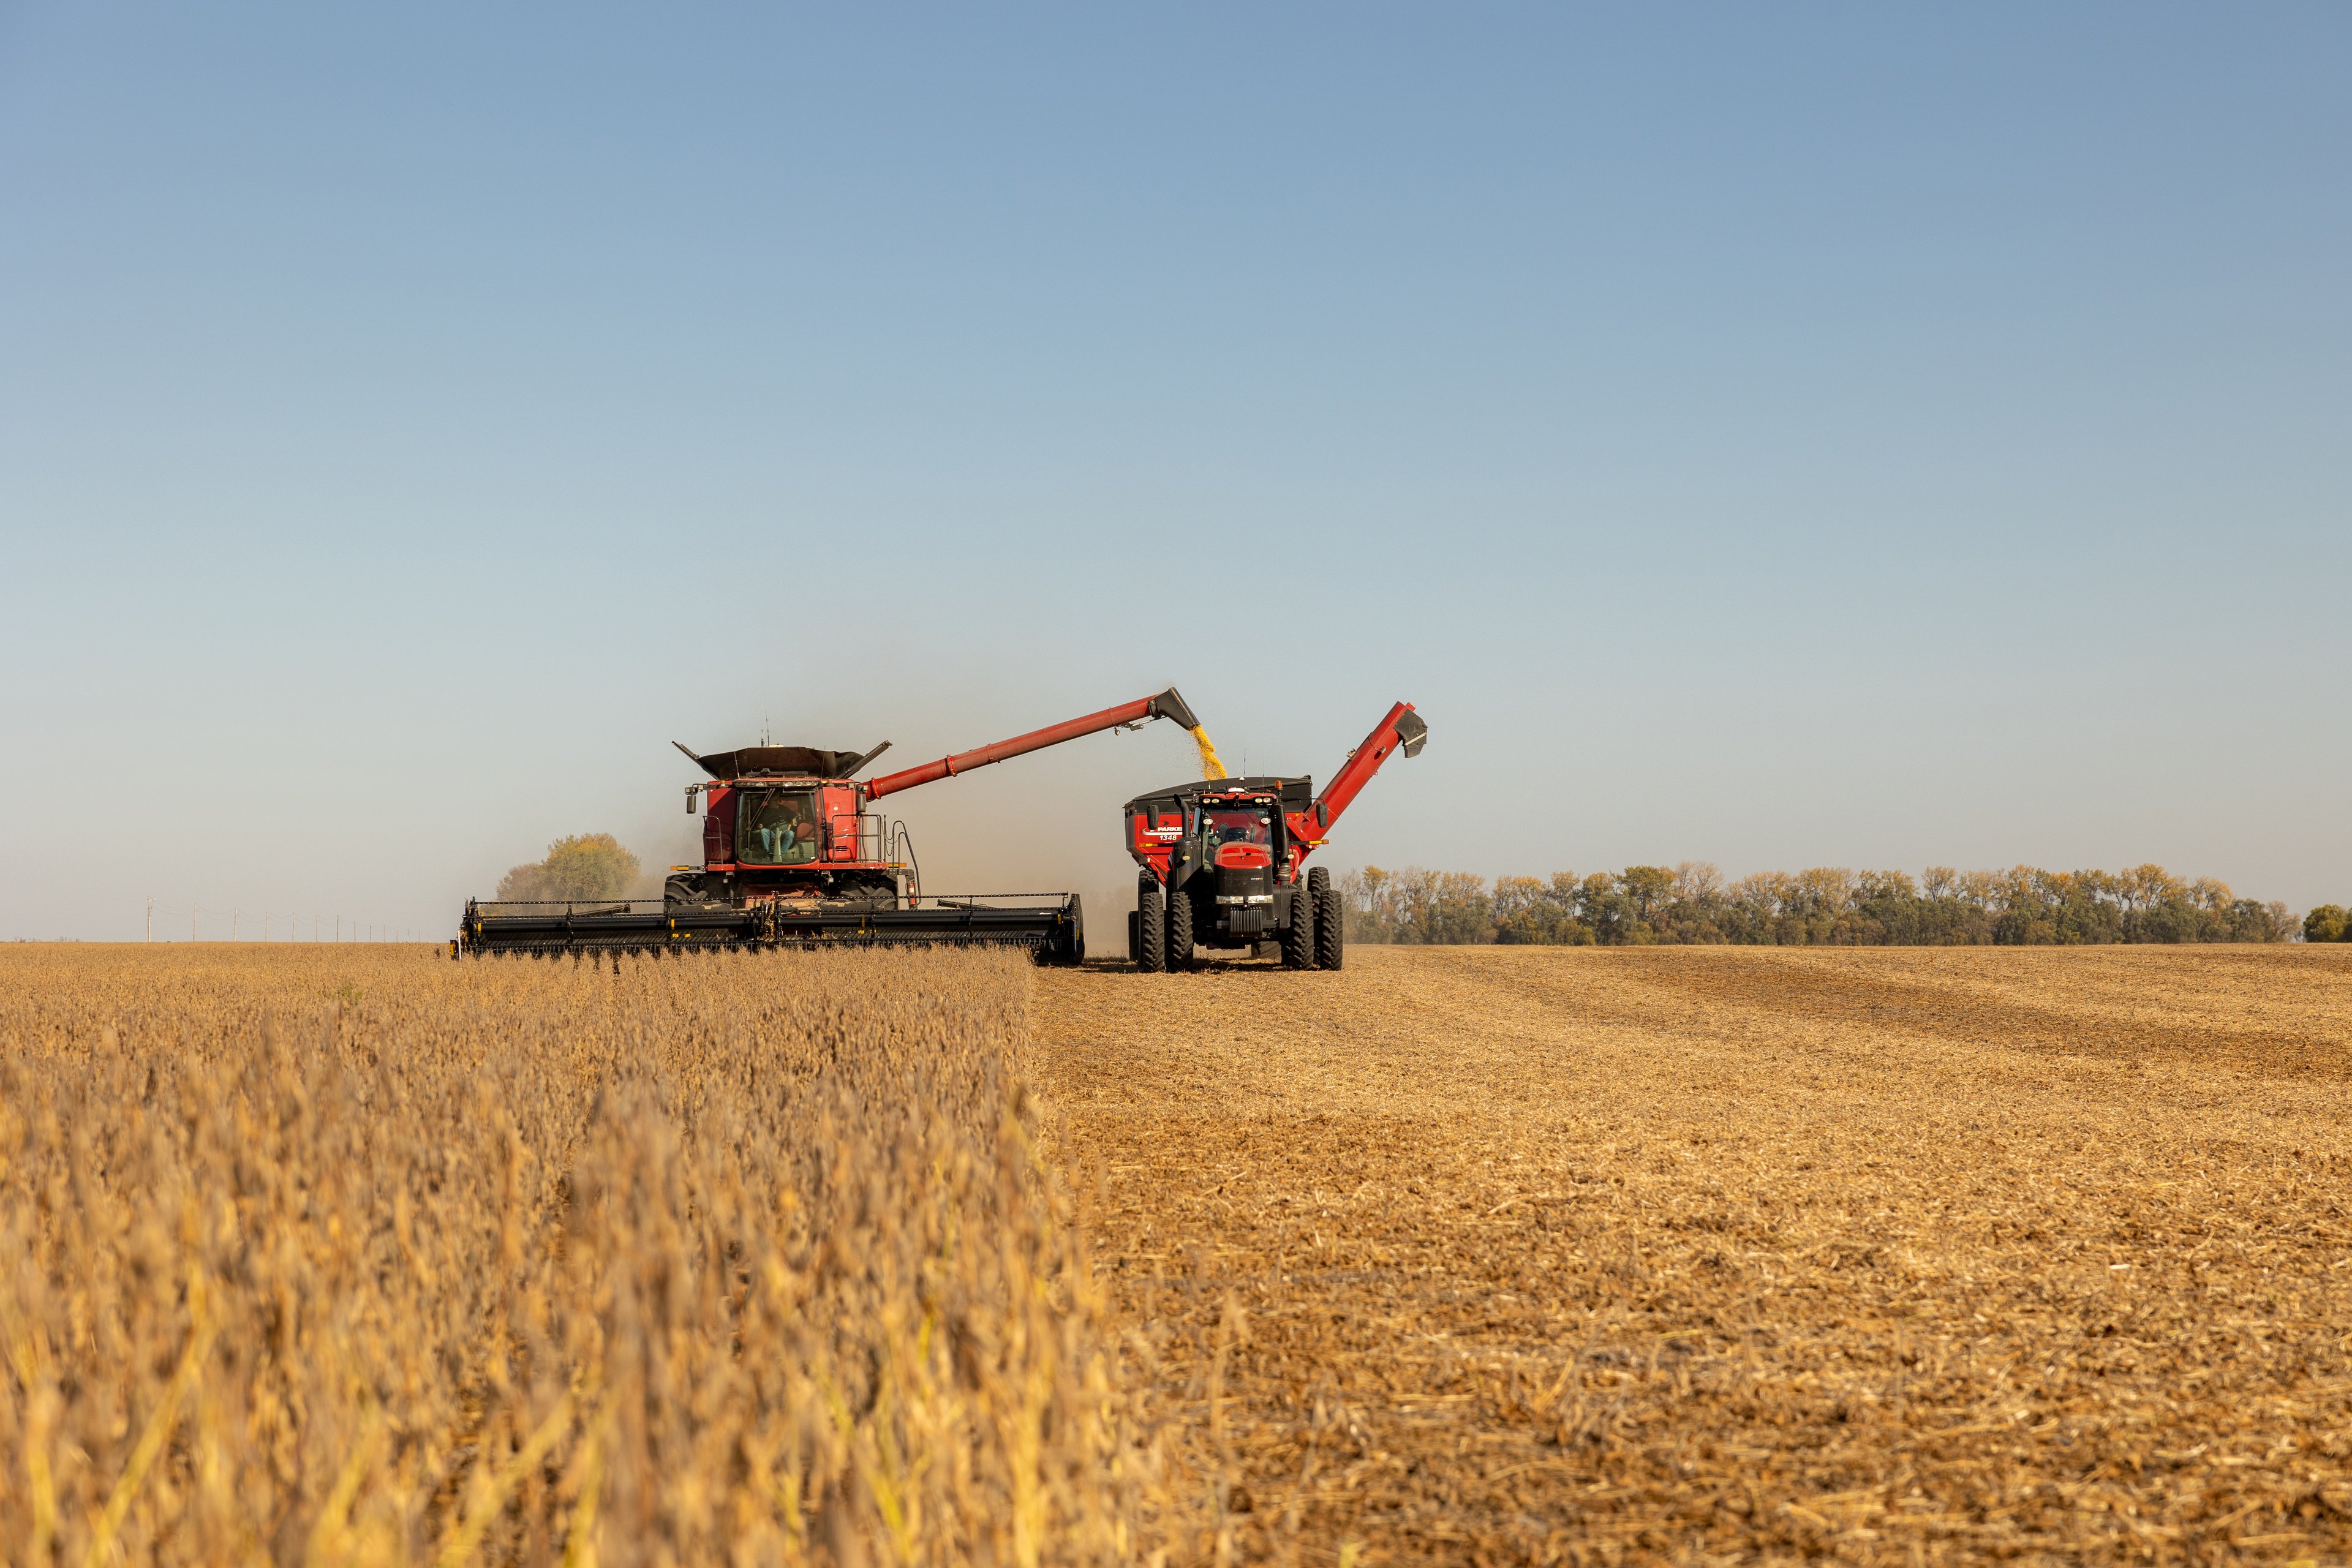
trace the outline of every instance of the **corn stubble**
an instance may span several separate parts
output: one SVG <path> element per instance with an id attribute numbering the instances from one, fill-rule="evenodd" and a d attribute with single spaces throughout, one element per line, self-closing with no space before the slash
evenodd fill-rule
<path id="1" fill-rule="evenodd" d="M 991 954 L 742 956 L 600 968 L 562 962 L 453 964 L 416 949 L 17 950 L 0 958 L 0 1559 L 15 1563 L 1097 1563 L 1144 1557 L 1154 1521 L 1153 1454 L 1105 1334 L 1076 1226 L 1043 1162 L 1022 1063 L 1031 973 L 1019 958 Z"/>

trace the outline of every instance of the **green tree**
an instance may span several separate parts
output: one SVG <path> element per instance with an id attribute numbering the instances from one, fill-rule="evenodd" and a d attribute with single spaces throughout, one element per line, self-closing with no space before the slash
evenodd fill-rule
<path id="1" fill-rule="evenodd" d="M 2347 940 L 2347 910 L 2338 906 L 2328 904 L 2312 909 L 2305 917 L 2302 929 L 2305 941 L 2310 942 L 2336 942 Z"/>
<path id="2" fill-rule="evenodd" d="M 1627 867 L 1619 878 L 1619 885 L 1629 903 L 1634 921 L 1654 931 L 1661 922 L 1667 900 L 1675 889 L 1675 874 L 1666 868 L 1652 866 Z"/>
<path id="3" fill-rule="evenodd" d="M 1549 883 L 1531 877 L 1507 877 L 1497 879 L 1491 900 L 1496 930 L 1495 940 L 1498 944 L 1586 945 L 1593 942 L 1591 929 L 1575 918 L 1576 879 L 1572 873 L 1555 873 Z"/>
<path id="4" fill-rule="evenodd" d="M 640 861 L 610 833 L 571 836 L 551 843 L 544 861 L 514 867 L 500 881 L 496 897 L 502 900 L 575 900 L 616 899 L 625 896 L 639 876 Z"/>

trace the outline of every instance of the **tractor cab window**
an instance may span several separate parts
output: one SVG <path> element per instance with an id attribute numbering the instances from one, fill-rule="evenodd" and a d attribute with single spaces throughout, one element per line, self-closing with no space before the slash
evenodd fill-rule
<path id="1" fill-rule="evenodd" d="M 1273 841 L 1272 816 L 1269 809 L 1259 805 L 1232 808 L 1209 808 L 1202 812 L 1202 829 L 1210 854 L 1226 844 L 1250 844 L 1271 848 Z"/>
<path id="2" fill-rule="evenodd" d="M 818 856 L 817 818 L 814 792 L 803 790 L 746 791 L 741 797 L 737 831 L 737 856 L 739 862 L 749 865 L 793 865 L 814 861 Z"/>

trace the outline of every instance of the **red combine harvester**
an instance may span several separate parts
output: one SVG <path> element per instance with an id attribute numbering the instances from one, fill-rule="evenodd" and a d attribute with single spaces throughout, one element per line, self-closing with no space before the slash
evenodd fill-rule
<path id="1" fill-rule="evenodd" d="M 1415 757 L 1424 745 L 1428 727 L 1410 704 L 1399 702 L 1350 756 L 1319 795 L 1313 795 L 1311 777 L 1253 777 L 1191 782 L 1139 795 L 1126 805 L 1128 848 L 1139 865 L 1138 907 L 1129 916 L 1129 958 L 1146 973 L 1189 969 L 1196 946 L 1250 949 L 1276 941 L 1286 968 L 1339 970 L 1343 961 L 1342 910 L 1324 868 L 1304 870 L 1304 860 L 1393 751 Z"/>
<path id="2" fill-rule="evenodd" d="M 925 895 L 907 826 L 868 808 L 885 796 L 1079 737 L 1168 717 L 1191 731 L 1199 724 L 1174 688 L 1163 693 L 866 782 L 852 776 L 888 747 L 887 741 L 862 753 L 769 744 L 701 755 L 678 745 L 710 777 L 686 788 L 688 812 L 705 800 L 704 865 L 673 870 L 660 900 L 578 900 L 558 903 L 468 900 L 454 953 L 553 953 L 613 951 L 663 952 L 774 945 L 993 945 L 1027 947 L 1043 958 L 1075 964 L 1085 956 L 1082 906 L 1077 895 Z"/>

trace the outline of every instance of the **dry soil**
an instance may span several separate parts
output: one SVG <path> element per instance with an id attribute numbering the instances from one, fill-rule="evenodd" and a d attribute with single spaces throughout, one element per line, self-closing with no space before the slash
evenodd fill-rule
<path id="1" fill-rule="evenodd" d="M 2352 1168 L 2352 948 L 2033 950 L 1352 950 L 1343 973 L 1297 974 L 1258 964 L 1150 977 L 1111 964 L 1041 974 L 1034 1026 L 1059 1147 L 1092 1181 L 1092 1262 L 1172 1426 L 1178 1482 L 1206 1500 L 1202 1552 L 1305 1562 L 1755 1560 L 2346 1561 L 2352 1544 L 2352 1233 L 2343 1198 Z"/>

